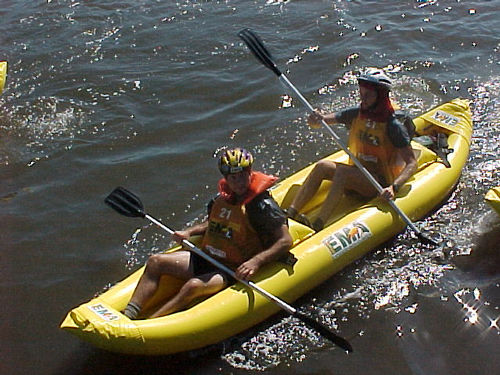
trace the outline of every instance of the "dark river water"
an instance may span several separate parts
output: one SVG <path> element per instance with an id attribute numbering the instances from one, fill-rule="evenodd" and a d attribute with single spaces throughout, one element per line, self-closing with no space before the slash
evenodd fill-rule
<path id="1" fill-rule="evenodd" d="M 122 0 L 1 0 L 0 59 L 10 62 L 6 88 L 0 98 L 0 302 L 0 374 L 396 374 L 500 374 L 500 253 L 500 219 L 484 201 L 484 194 L 499 182 L 500 44 L 500 1 L 420 0 L 198 1 Z M 251 27 L 263 38 L 280 67 L 316 108 L 341 109 L 358 102 L 354 76 L 365 66 L 385 67 L 395 81 L 393 94 L 402 108 L 414 115 L 457 96 L 470 99 L 475 126 L 470 157 L 455 191 L 441 207 L 418 224 L 446 241 L 446 257 L 424 248 L 406 231 L 297 301 L 298 306 L 319 311 L 355 348 L 349 355 L 323 341 L 294 320 L 281 315 L 218 345 L 194 352 L 162 357 L 140 357 L 119 355 L 97 350 L 58 328 L 67 311 L 123 278 L 145 261 L 148 255 L 168 246 L 171 240 L 156 228 L 138 220 L 120 217 L 103 204 L 103 198 L 117 185 L 125 186 L 140 196 L 150 213 L 176 229 L 203 217 L 206 202 L 213 195 L 219 177 L 212 154 L 221 146 L 244 146 L 254 152 L 258 169 L 284 177 L 335 149 L 328 134 L 309 130 L 304 121 L 305 110 L 297 100 L 291 100 L 274 75 L 257 62 L 236 35 L 244 27 Z"/>

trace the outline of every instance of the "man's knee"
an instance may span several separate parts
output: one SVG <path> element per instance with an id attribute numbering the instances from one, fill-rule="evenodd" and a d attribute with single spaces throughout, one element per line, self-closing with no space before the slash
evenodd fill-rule
<path id="1" fill-rule="evenodd" d="M 192 278 L 187 281 L 184 284 L 181 288 L 180 293 L 186 298 L 194 298 L 198 296 L 202 295 L 207 292 L 206 291 L 207 288 L 206 283 L 201 280 L 197 278 Z"/>
<path id="2" fill-rule="evenodd" d="M 312 174 L 315 178 L 322 179 L 331 179 L 333 176 L 337 168 L 336 169 L 336 165 L 333 161 L 322 160 L 317 163 L 313 169 Z"/>
<path id="3" fill-rule="evenodd" d="M 209 280 L 203 280 L 195 277 L 190 279 L 185 283 L 181 289 L 180 293 L 187 298 L 193 298 L 201 296 L 213 294 L 217 292 L 225 286 L 225 282 L 221 277 L 220 280 L 216 277 Z"/>
<path id="4" fill-rule="evenodd" d="M 155 274 L 159 272 L 162 264 L 164 260 L 161 254 L 152 254 L 148 259 L 146 265 L 146 272 L 153 273 Z"/>

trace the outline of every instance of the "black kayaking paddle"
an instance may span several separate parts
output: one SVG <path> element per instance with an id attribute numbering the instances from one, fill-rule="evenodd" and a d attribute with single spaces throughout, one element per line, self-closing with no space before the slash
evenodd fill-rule
<path id="1" fill-rule="evenodd" d="M 316 112 L 307 100 L 279 69 L 273 60 L 272 56 L 265 46 L 260 38 L 251 30 L 247 28 L 240 31 L 238 35 L 244 42 L 257 59 L 265 66 L 278 76 L 279 80 L 286 86 L 292 90 L 311 113 Z M 354 163 L 380 194 L 383 189 L 379 183 L 361 163 L 342 141 L 338 135 L 334 131 L 323 119 L 322 124 L 329 132 L 338 146 L 346 152 Z M 406 223 L 416 234 L 420 238 L 422 242 L 436 246 L 441 246 L 436 242 L 422 233 L 422 232 L 396 204 L 393 200 L 387 200 L 393 209 Z"/>
<path id="2" fill-rule="evenodd" d="M 276 304 L 281 308 L 291 315 L 301 320 L 303 323 L 319 332 L 324 337 L 348 352 L 353 351 L 352 347 L 348 341 L 332 332 L 329 328 L 316 320 L 306 315 L 277 297 L 263 289 L 251 281 L 236 278 L 235 272 L 212 258 L 185 238 L 181 243 L 186 247 L 212 264 L 216 267 L 250 288 L 254 290 Z M 174 231 L 153 217 L 145 213 L 143 205 L 139 198 L 134 194 L 122 187 L 118 187 L 105 198 L 105 203 L 119 213 L 125 216 L 145 218 L 157 225 L 172 235 Z"/>

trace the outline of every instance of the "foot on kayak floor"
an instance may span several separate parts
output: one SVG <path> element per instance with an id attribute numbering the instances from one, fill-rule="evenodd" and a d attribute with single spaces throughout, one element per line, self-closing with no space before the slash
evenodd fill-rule
<path id="1" fill-rule="evenodd" d="M 321 231 L 324 227 L 324 223 L 322 219 L 321 218 L 317 218 L 312 224 L 312 228 L 317 232 Z"/>
<path id="2" fill-rule="evenodd" d="M 296 209 L 292 207 L 289 207 L 289 208 L 285 210 L 287 217 L 292 219 L 296 221 L 309 227 L 312 227 L 311 223 L 307 216 L 305 215 L 306 214 L 298 213 Z"/>
<path id="3" fill-rule="evenodd" d="M 126 316 L 130 319 L 132 320 L 136 319 L 141 309 L 138 305 L 132 302 L 129 302 L 125 309 L 122 311 L 121 312 L 122 314 Z"/>

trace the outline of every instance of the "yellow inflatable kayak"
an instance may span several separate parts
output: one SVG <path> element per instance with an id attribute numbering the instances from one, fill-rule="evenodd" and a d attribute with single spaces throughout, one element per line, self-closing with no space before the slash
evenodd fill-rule
<path id="1" fill-rule="evenodd" d="M 240 283 L 234 285 L 180 312 L 154 319 L 130 320 L 120 313 L 129 300 L 143 269 L 141 268 L 106 292 L 70 311 L 62 323 L 61 328 L 98 347 L 109 351 L 145 355 L 163 355 L 200 348 L 224 340 L 257 324 L 279 311 L 279 307 Z M 297 260 L 293 266 L 278 263 L 270 264 L 259 272 L 253 280 L 257 285 L 278 297 L 290 303 L 321 283 L 343 268 L 401 231 L 406 226 L 398 215 L 393 212 L 387 202 L 380 198 L 364 201 L 352 196 L 346 196 L 334 213 L 323 230 L 317 233 L 305 226 L 290 220 L 290 230 L 294 239 L 294 245 L 291 251 Z M 415 142 L 411 143 L 419 161 L 419 170 L 399 191 L 395 201 L 399 208 L 413 220 L 418 220 L 443 201 L 454 187 L 468 158 L 472 127 L 471 115 L 467 100 L 455 99 L 428 112 L 415 119 L 418 134 L 433 137 L 440 133 L 445 135 L 448 143 L 448 168 L 435 151 Z M 284 209 L 289 205 L 298 188 L 313 166 L 309 166 L 280 182 L 271 192 Z M 173 294 L 180 285 L 180 280 L 164 277 L 159 291 L 146 310 Z M 326 181 L 313 200 L 305 207 L 306 213 L 313 221 L 328 188 Z M 326 157 L 330 160 L 347 161 L 345 153 L 341 151 Z"/>
<path id="2" fill-rule="evenodd" d="M 485 196 L 485 199 L 488 204 L 500 215 L 500 187 L 496 187 L 491 189 L 490 189 Z"/>
<path id="3" fill-rule="evenodd" d="M 7 72 L 7 61 L 0 61 L 0 94 L 2 94 L 5 84 Z"/>

